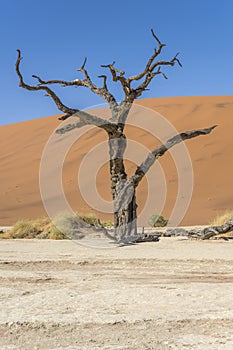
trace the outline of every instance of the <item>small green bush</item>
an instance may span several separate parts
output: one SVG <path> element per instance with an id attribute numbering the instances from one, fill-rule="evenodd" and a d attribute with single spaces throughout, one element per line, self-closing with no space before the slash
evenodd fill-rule
<path id="1" fill-rule="evenodd" d="M 149 219 L 149 225 L 152 227 L 163 227 L 167 225 L 168 220 L 163 217 L 163 216 L 155 214 L 153 214 Z"/>

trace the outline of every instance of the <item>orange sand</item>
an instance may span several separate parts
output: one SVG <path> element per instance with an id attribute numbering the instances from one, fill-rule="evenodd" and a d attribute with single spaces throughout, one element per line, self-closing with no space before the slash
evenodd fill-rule
<path id="1" fill-rule="evenodd" d="M 216 215 L 233 208 L 233 195 L 232 176 L 233 164 L 232 160 L 233 142 L 232 132 L 233 128 L 233 96 L 214 96 L 210 97 L 179 97 L 144 99 L 136 103 L 157 111 L 167 118 L 176 127 L 179 132 L 206 127 L 216 124 L 220 125 L 210 135 L 186 141 L 193 164 L 194 176 L 194 190 L 190 206 L 183 220 L 182 225 L 206 224 Z M 39 184 L 39 172 L 40 160 L 43 149 L 50 135 L 61 123 L 56 116 L 52 116 L 0 127 L 1 152 L 0 159 L 1 172 L 0 177 L 0 225 L 12 225 L 17 219 L 45 216 L 45 211 L 40 197 Z M 77 187 L 77 170 L 84 154 L 97 143 L 106 139 L 105 133 L 98 129 L 85 135 L 73 146 L 68 155 L 64 168 L 63 184 L 67 198 L 74 210 L 81 212 L 95 212 L 83 200 Z M 163 214 L 169 217 L 177 195 L 177 177 L 176 168 L 171 158 L 168 154 L 160 161 L 166 176 L 167 196 Z M 127 136 L 131 139 L 135 139 L 152 150 L 159 142 L 149 135 L 145 135 L 144 131 L 133 128 L 127 128 Z M 97 179 L 97 184 L 100 194 L 106 199 L 110 199 L 110 184 L 107 164 L 99 172 Z M 139 186 L 137 193 L 140 211 L 146 201 L 147 181 L 143 181 Z M 127 169 L 132 173 L 134 164 L 127 161 Z M 111 215 L 97 213 L 102 218 L 111 220 Z M 156 178 L 152 190 L 156 197 Z"/>

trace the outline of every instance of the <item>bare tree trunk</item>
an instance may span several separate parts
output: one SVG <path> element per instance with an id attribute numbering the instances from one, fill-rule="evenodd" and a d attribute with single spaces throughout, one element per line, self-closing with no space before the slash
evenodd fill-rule
<path id="1" fill-rule="evenodd" d="M 114 213 L 114 236 L 115 238 L 118 242 L 127 243 L 135 241 L 138 237 L 137 232 L 137 205 L 136 203 L 135 188 L 134 191 L 132 198 L 130 202 L 127 206 L 126 208 L 122 208 Z"/>
<path id="2" fill-rule="evenodd" d="M 136 187 L 131 181 L 127 180 L 127 175 L 125 171 L 124 160 L 123 160 L 125 149 L 126 149 L 127 141 L 125 136 L 121 129 L 118 129 L 118 132 L 109 135 L 110 172 L 111 178 L 111 190 L 112 196 L 114 203 L 114 238 L 119 242 L 124 242 L 124 243 L 135 240 L 137 236 L 137 212 L 136 195 L 135 193 Z"/>

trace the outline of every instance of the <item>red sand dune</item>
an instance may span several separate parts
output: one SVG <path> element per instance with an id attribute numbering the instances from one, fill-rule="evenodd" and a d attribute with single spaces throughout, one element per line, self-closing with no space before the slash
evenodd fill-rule
<path id="1" fill-rule="evenodd" d="M 233 144 L 233 96 L 212 97 L 179 97 L 146 99 L 137 101 L 137 105 L 141 105 L 156 110 L 165 117 L 176 127 L 179 132 L 206 127 L 217 124 L 219 126 L 209 135 L 199 137 L 185 142 L 191 156 L 194 174 L 194 188 L 190 205 L 181 225 L 206 224 L 216 215 L 233 208 L 233 193 L 232 178 L 233 164 L 232 160 Z M 0 177 L 0 225 L 12 225 L 17 219 L 28 218 L 34 218 L 46 215 L 40 196 L 39 181 L 39 171 L 40 161 L 43 149 L 50 135 L 61 123 L 56 116 L 52 116 L 0 127 L 1 152 L 0 159 L 1 172 Z M 63 173 L 63 184 L 67 199 L 74 210 L 81 212 L 96 212 L 83 200 L 77 185 L 77 171 L 84 155 L 97 144 L 107 139 L 105 133 L 99 129 L 87 132 L 72 147 L 67 155 Z M 169 218 L 177 196 L 178 181 L 176 168 L 171 156 L 167 153 L 160 161 L 166 180 L 167 194 L 164 208 L 162 213 Z M 144 130 L 132 127 L 128 127 L 127 132 L 128 137 L 146 146 L 152 150 L 160 142 L 151 135 L 146 134 Z M 98 171 L 97 186 L 100 194 L 106 199 L 110 199 L 110 183 L 107 163 Z M 139 213 L 142 209 L 147 197 L 147 181 L 143 180 L 136 191 L 139 204 Z M 150 191 L 156 199 L 160 183 L 155 177 L 150 187 Z M 130 174 L 135 169 L 134 162 L 127 162 L 127 168 Z M 97 213 L 101 218 L 110 219 L 111 214 Z M 56 137 L 64 138 L 68 134 Z M 88 180 L 85 186 L 89 187 Z M 160 193 L 158 197 L 164 195 Z"/>

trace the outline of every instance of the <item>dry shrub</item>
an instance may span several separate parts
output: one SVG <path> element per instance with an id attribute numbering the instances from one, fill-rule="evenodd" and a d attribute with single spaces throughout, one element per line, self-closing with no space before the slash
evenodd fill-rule
<path id="1" fill-rule="evenodd" d="M 88 224 L 95 226 L 95 227 L 99 227 L 101 225 L 105 227 L 113 227 L 114 225 L 115 224 L 111 221 L 100 221 L 100 220 L 95 214 L 89 213 L 84 214 L 80 213 L 77 213 L 78 217 Z"/>
<path id="2" fill-rule="evenodd" d="M 210 223 L 210 225 L 216 226 L 220 226 L 227 222 L 229 220 L 233 220 L 233 211 L 231 210 L 227 210 L 226 212 L 215 217 Z"/>
<path id="3" fill-rule="evenodd" d="M 83 237 L 83 233 L 80 232 L 80 228 L 81 229 L 87 224 L 83 221 L 85 220 L 79 220 L 81 219 L 77 214 L 69 212 L 60 212 L 60 213 L 56 215 L 53 219 L 53 224 L 54 222 L 55 227 L 58 231 L 59 232 L 63 232 L 66 236 L 71 238 L 80 239 Z"/>
<path id="4" fill-rule="evenodd" d="M 100 220 L 93 214 L 80 214 L 64 213 L 60 213 L 54 218 L 53 222 L 48 218 L 40 218 L 33 220 L 20 220 L 9 230 L 1 234 L 0 233 L 0 238 L 5 239 L 23 239 L 21 238 L 31 239 L 35 238 L 40 239 L 54 239 L 56 240 L 67 239 L 74 236 L 74 234 L 79 235 L 78 230 L 79 232 L 80 224 L 82 227 L 81 219 L 86 223 L 93 226 L 98 227 L 101 225 Z M 102 225 L 105 226 L 113 226 L 113 223 L 109 222 L 103 222 Z"/>
<path id="5" fill-rule="evenodd" d="M 83 213 L 77 213 L 78 217 L 84 221 L 86 223 L 92 225 L 96 227 L 99 227 L 100 223 L 100 220 L 96 217 L 97 216 L 91 213 L 81 214 Z"/>
<path id="6" fill-rule="evenodd" d="M 110 221 L 101 221 L 101 224 L 106 228 L 113 228 L 114 227 L 114 223 L 113 222 L 109 220 Z"/>
<path id="7" fill-rule="evenodd" d="M 19 220 L 11 229 L 0 235 L 0 238 L 5 239 L 20 239 L 24 238 L 31 239 L 35 238 L 40 239 L 66 239 L 67 237 L 58 230 L 56 228 L 50 220 L 49 218 L 38 218 L 40 219 L 32 220 Z"/>
<path id="8" fill-rule="evenodd" d="M 1 233 L 1 238 L 6 239 L 11 239 L 30 238 L 34 238 L 38 232 L 37 232 L 36 228 L 32 225 L 32 221 L 26 220 L 19 220 L 11 229 L 2 234 Z"/>

